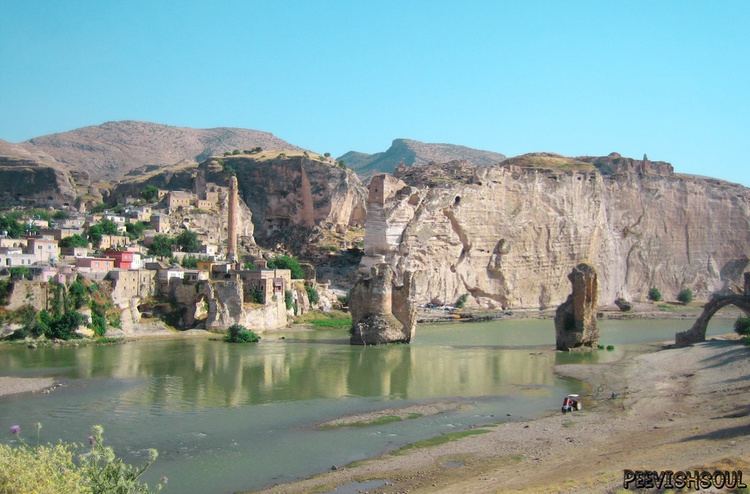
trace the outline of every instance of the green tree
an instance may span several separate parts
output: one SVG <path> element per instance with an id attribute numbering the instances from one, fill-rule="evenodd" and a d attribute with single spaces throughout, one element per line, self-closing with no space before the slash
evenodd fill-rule
<path id="1" fill-rule="evenodd" d="M 279 255 L 281 256 L 276 256 L 270 259 L 267 266 L 272 269 L 289 269 L 291 272 L 291 277 L 294 279 L 305 279 L 305 274 L 299 262 L 295 257 L 286 255 Z"/>
<path id="2" fill-rule="evenodd" d="M 464 308 L 465 304 L 468 299 L 468 294 L 463 294 L 456 300 L 455 304 L 455 308 Z"/>
<path id="3" fill-rule="evenodd" d="M 60 247 L 65 248 L 88 247 L 89 241 L 85 236 L 79 234 L 75 234 L 64 238 L 60 240 L 59 245 Z"/>
<path id="4" fill-rule="evenodd" d="M 155 235 L 151 244 L 149 247 L 148 252 L 151 255 L 161 257 L 171 257 L 173 249 L 173 239 L 166 235 L 161 234 L 159 235 Z"/>
<path id="5" fill-rule="evenodd" d="M 89 300 L 89 296 L 88 291 L 80 275 L 70 286 L 68 290 L 70 300 L 73 308 L 79 309 L 88 304 Z"/>
<path id="6" fill-rule="evenodd" d="M 183 230 L 174 240 L 174 244 L 179 247 L 184 252 L 198 252 L 201 245 L 198 239 L 197 233 L 189 230 Z"/>
<path id="7" fill-rule="evenodd" d="M 689 288 L 684 288 L 678 293 L 677 300 L 682 303 L 684 304 L 688 304 L 693 301 L 694 296 L 692 290 Z"/>
<path id="8" fill-rule="evenodd" d="M 294 304 L 293 294 L 291 290 L 285 290 L 285 305 L 287 310 L 291 310 L 293 308 Z"/>
<path id="9" fill-rule="evenodd" d="M 150 226 L 148 223 L 142 222 L 137 222 L 133 223 L 127 223 L 125 226 L 128 237 L 132 240 L 136 240 L 142 237 L 144 232 L 146 228 Z"/>
<path id="10" fill-rule="evenodd" d="M 648 296 L 649 300 L 657 302 L 661 300 L 662 299 L 662 295 L 659 289 L 655 287 L 653 287 L 648 291 Z"/>
<path id="11" fill-rule="evenodd" d="M 150 184 L 145 186 L 141 193 L 141 197 L 148 202 L 155 202 L 158 198 L 159 189 L 155 186 Z"/>

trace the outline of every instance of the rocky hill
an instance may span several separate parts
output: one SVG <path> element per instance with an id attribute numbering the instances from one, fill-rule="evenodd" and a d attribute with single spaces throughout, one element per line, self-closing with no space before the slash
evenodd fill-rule
<path id="1" fill-rule="evenodd" d="M 20 205 L 26 205 L 33 206 L 37 205 L 56 204 L 61 205 L 66 204 L 73 205 L 77 196 L 75 179 L 65 168 L 52 157 L 43 152 L 32 150 L 0 140 L 0 202 L 3 206 Z"/>
<path id="2" fill-rule="evenodd" d="M 543 153 L 513 158 L 493 167 L 477 167 L 465 162 L 399 168 L 396 178 L 385 176 L 373 177 L 370 188 L 363 268 L 384 258 L 399 271 L 414 271 L 417 302 L 453 303 L 460 295 L 469 294 L 469 304 L 495 308 L 549 307 L 562 303 L 569 291 L 568 272 L 581 261 L 594 265 L 599 274 L 601 304 L 612 304 L 617 297 L 645 301 L 649 287 L 657 287 L 672 301 L 682 288 L 692 288 L 700 298 L 733 286 L 750 263 L 750 189 L 719 180 L 676 174 L 669 163 L 624 158 L 614 153 L 608 156 L 571 158 Z"/>
<path id="3" fill-rule="evenodd" d="M 196 129 L 133 121 L 118 121 L 35 138 L 18 145 L 33 153 L 44 152 L 71 171 L 87 173 L 93 181 L 116 181 L 132 170 L 148 165 L 170 165 L 183 160 L 202 161 L 210 156 L 237 149 L 241 150 L 259 147 L 269 150 L 300 149 L 266 132 L 234 128 Z"/>
<path id="4" fill-rule="evenodd" d="M 414 140 L 404 139 L 395 139 L 389 149 L 383 152 L 372 154 L 350 151 L 337 159 L 344 161 L 346 165 L 354 170 L 362 177 L 368 177 L 381 172 L 392 173 L 399 164 L 409 165 L 423 165 L 431 162 L 442 163 L 457 160 L 463 160 L 478 166 L 489 166 L 500 162 L 506 158 L 503 154 L 450 144 L 426 143 Z"/>

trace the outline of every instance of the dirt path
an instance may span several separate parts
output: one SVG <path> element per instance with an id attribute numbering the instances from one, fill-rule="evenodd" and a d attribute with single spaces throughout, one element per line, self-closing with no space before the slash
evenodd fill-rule
<path id="1" fill-rule="evenodd" d="M 558 414 L 528 422 L 505 423 L 491 428 L 490 432 L 437 446 L 412 450 L 400 455 L 388 455 L 302 481 L 269 488 L 266 493 L 331 492 L 338 486 L 356 487 L 356 483 L 376 479 L 385 481 L 367 492 L 427 492 L 462 493 L 495 492 L 616 492 L 622 485 L 623 469 L 672 470 L 715 467 L 744 470 L 750 475 L 750 349 L 732 341 L 711 341 L 688 348 L 663 350 L 628 358 L 612 364 L 558 366 L 561 374 L 585 380 L 597 391 L 592 399 L 584 399 L 584 411 L 566 415 Z"/>

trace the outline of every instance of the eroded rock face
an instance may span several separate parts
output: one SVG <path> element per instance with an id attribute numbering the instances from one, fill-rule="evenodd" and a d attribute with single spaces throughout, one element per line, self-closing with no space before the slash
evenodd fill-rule
<path id="1" fill-rule="evenodd" d="M 410 273 L 405 276 L 403 285 L 394 286 L 394 273 L 390 266 L 384 263 L 372 267 L 369 274 L 360 278 L 353 288 L 350 294 L 350 309 L 352 316 L 353 328 L 350 343 L 357 345 L 370 345 L 399 342 L 407 343 L 413 338 L 416 325 L 416 309 L 410 298 L 410 294 L 412 278 Z"/>
<path id="2" fill-rule="evenodd" d="M 593 348 L 597 346 L 599 335 L 597 325 L 596 314 L 598 298 L 598 282 L 596 272 L 592 266 L 582 263 L 575 267 L 568 276 L 572 286 L 572 292 L 564 303 L 559 306 L 555 314 L 556 346 L 558 350 L 569 350 L 581 347 Z"/>
<path id="3" fill-rule="evenodd" d="M 338 167 L 333 164 L 302 156 L 256 159 L 251 156 L 239 155 L 210 160 L 201 164 L 200 168 L 205 171 L 208 180 L 220 183 L 225 176 L 225 169 L 231 168 L 237 176 L 240 197 L 252 211 L 255 238 L 262 246 L 278 241 L 285 242 L 288 237 L 300 232 L 300 238 L 305 239 L 314 227 L 322 225 L 347 227 L 363 224 L 365 219 L 365 189 L 355 174 L 350 170 Z"/>
<path id="4" fill-rule="evenodd" d="M 750 190 L 739 185 L 711 179 L 673 174 L 666 164 L 625 160 L 612 156 L 605 160 L 589 158 L 571 159 L 548 155 L 530 156 L 513 164 L 479 168 L 461 162 L 430 166 L 412 166 L 398 176 L 404 185 L 390 187 L 380 201 L 369 200 L 363 269 L 385 260 L 398 273 L 414 271 L 413 297 L 417 303 L 434 302 L 452 304 L 463 294 L 469 294 L 467 305 L 493 309 L 553 307 L 564 301 L 568 294 L 568 267 L 587 260 L 597 270 L 601 300 L 611 301 L 621 297 L 631 301 L 646 301 L 649 287 L 655 286 L 672 298 L 686 285 L 702 298 L 731 284 L 741 284 L 742 269 L 733 268 L 750 253 Z M 606 174 L 596 167 L 607 165 Z"/>

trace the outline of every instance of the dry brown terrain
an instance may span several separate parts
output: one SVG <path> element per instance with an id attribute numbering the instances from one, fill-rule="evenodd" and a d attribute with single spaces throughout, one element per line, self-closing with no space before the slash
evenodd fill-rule
<path id="1" fill-rule="evenodd" d="M 292 484 L 281 485 L 266 490 L 273 493 L 329 492 L 342 485 L 355 490 L 358 483 L 376 479 L 381 481 L 367 491 L 388 493 L 415 492 L 473 493 L 480 492 L 616 492 L 622 487 L 623 469 L 674 470 L 704 467 L 750 470 L 750 349 L 733 341 L 711 341 L 688 348 L 661 350 L 632 357 L 607 365 L 568 365 L 559 367 L 559 373 L 585 380 L 593 391 L 584 396 L 584 411 L 566 415 L 556 414 L 537 420 L 502 424 L 491 428 L 490 432 L 433 447 L 414 449 L 400 455 L 389 455 Z"/>
<path id="2" fill-rule="evenodd" d="M 5 377 L 0 377 L 0 397 L 27 392 L 35 392 L 44 390 L 54 385 L 54 379 L 49 377 L 37 378 Z"/>

